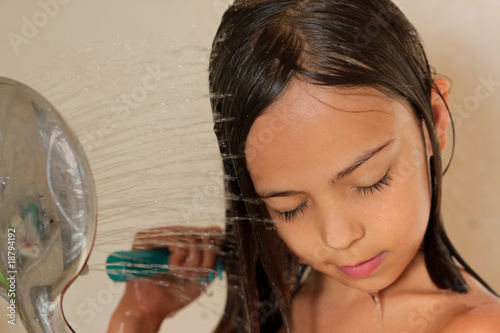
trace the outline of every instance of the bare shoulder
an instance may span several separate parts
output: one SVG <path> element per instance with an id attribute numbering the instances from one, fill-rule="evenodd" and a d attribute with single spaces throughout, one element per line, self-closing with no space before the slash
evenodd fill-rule
<path id="1" fill-rule="evenodd" d="M 477 304 L 455 315 L 443 328 L 442 333 L 468 333 L 472 332 L 477 333 L 495 333 L 500 332 L 500 301 L 491 300 L 483 303 Z"/>
<path id="2" fill-rule="evenodd" d="M 460 296 L 456 299 L 456 303 L 463 305 L 458 307 L 459 311 L 455 312 L 443 328 L 441 333 L 487 333 L 500 332 L 500 298 L 495 295 L 473 277 L 462 269 L 462 273 L 469 287 L 469 292 Z"/>

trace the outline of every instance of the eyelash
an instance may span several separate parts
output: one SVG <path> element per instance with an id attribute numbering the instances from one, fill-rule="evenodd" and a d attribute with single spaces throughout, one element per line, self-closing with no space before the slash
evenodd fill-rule
<path id="1" fill-rule="evenodd" d="M 293 210 L 283 212 L 275 210 L 276 213 L 280 219 L 284 219 L 286 222 L 290 221 L 294 219 L 299 215 L 303 213 L 304 208 L 308 205 L 308 201 L 306 201 L 297 208 Z"/>
<path id="2" fill-rule="evenodd" d="M 362 194 L 366 196 L 374 194 L 374 191 L 379 191 L 380 193 L 383 189 L 383 186 L 390 186 L 390 183 L 392 180 L 390 173 L 390 171 L 386 171 L 388 172 L 376 183 L 370 186 L 362 187 L 354 187 L 353 189 Z M 275 210 L 276 213 L 280 219 L 284 219 L 287 223 L 288 222 L 296 218 L 301 214 L 303 214 L 305 208 L 310 202 L 306 201 L 297 208 L 293 210 L 283 212 Z"/>
<path id="3" fill-rule="evenodd" d="M 376 183 L 370 186 L 362 187 L 354 187 L 353 189 L 359 193 L 363 194 L 366 196 L 370 195 L 374 195 L 374 191 L 379 191 L 380 193 L 383 189 L 383 186 L 388 186 L 392 185 L 390 184 L 392 180 L 390 173 L 390 171 L 386 171 L 388 172 Z"/>

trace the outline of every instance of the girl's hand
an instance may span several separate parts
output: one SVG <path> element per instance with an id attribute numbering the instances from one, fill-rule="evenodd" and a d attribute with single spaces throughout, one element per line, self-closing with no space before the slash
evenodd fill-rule
<path id="1" fill-rule="evenodd" d="M 205 288 L 207 284 L 200 281 L 208 282 L 207 271 L 215 269 L 217 254 L 220 247 L 221 229 L 216 227 L 206 228 L 184 227 L 162 227 L 139 232 L 134 238 L 133 250 L 144 250 L 156 248 L 166 248 L 170 251 L 168 275 L 135 280 L 126 282 L 126 290 L 118 306 L 113 315 L 107 333 L 124 333 L 133 332 L 150 333 L 157 332 L 164 318 L 171 316 L 197 298 Z"/>

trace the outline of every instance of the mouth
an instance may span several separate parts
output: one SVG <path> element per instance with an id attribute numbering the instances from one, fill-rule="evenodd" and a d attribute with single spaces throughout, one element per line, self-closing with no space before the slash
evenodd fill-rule
<path id="1" fill-rule="evenodd" d="M 345 274 L 351 277 L 356 278 L 360 278 L 365 277 L 373 273 L 380 265 L 385 257 L 386 252 L 383 252 L 378 255 L 368 260 L 352 266 L 338 266 L 338 269 Z"/>

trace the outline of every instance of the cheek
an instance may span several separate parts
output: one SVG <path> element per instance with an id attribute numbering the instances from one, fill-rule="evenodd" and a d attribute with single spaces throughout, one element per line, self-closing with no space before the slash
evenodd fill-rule
<path id="1" fill-rule="evenodd" d="M 278 234 L 288 248 L 301 262 L 309 264 L 315 262 L 322 256 L 320 244 L 319 240 L 316 237 L 312 228 L 304 228 L 297 223 L 293 224 L 293 222 L 286 223 L 284 222 L 277 222 L 276 227 Z"/>
<path id="2" fill-rule="evenodd" d="M 387 197 L 383 209 L 378 208 L 380 214 L 378 218 L 381 222 L 381 228 L 382 236 L 388 241 L 399 244 L 406 244 L 411 247 L 420 246 L 427 227 L 430 210 L 430 190 L 428 184 L 428 179 L 427 168 L 425 160 L 421 163 L 413 166 L 413 170 L 399 177 L 397 181 L 393 184 L 390 193 Z"/>

